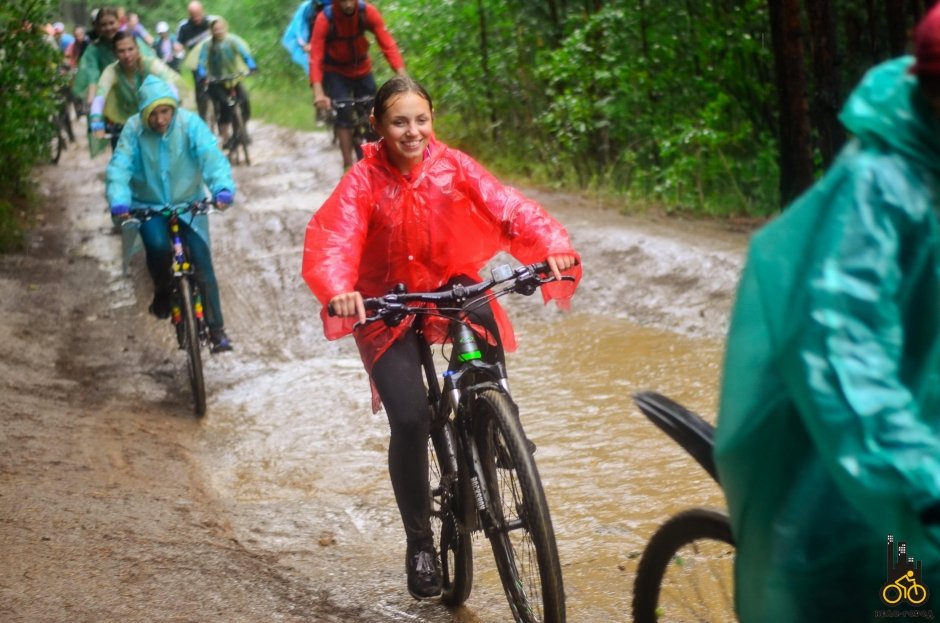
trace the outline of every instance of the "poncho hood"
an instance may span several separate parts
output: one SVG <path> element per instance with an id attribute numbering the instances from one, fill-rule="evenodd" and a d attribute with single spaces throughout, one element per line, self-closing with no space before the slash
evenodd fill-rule
<path id="1" fill-rule="evenodd" d="M 168 83 L 152 75 L 148 75 L 143 82 L 139 90 L 139 110 L 144 121 L 148 118 L 149 114 L 155 106 L 161 103 L 170 104 L 177 108 L 179 107 L 179 101 L 178 97 Z"/>
<path id="2" fill-rule="evenodd" d="M 930 108 L 918 87 L 917 78 L 908 71 L 914 61 L 914 57 L 906 56 L 879 65 L 868 72 L 849 98 L 840 115 L 840 120 L 849 132 L 855 135 L 865 147 L 881 144 L 886 150 L 896 152 L 918 163 L 935 172 L 940 172 L 940 122 Z"/>

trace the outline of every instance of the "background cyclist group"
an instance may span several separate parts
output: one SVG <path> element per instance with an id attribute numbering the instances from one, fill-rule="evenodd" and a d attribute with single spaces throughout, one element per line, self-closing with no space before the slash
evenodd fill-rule
<path id="1" fill-rule="evenodd" d="M 73 69 L 72 94 L 88 117 L 89 149 L 93 157 L 104 150 L 109 134 L 112 153 L 106 172 L 106 195 L 115 226 L 129 218 L 131 207 L 166 207 L 202 200 L 208 192 L 220 210 L 233 203 L 236 189 L 230 167 L 206 121 L 208 98 L 215 99 L 214 118 L 223 142 L 227 139 L 230 111 L 222 104 L 227 95 L 215 87 L 213 80 L 236 75 L 235 81 L 258 68 L 245 41 L 228 33 L 226 21 L 219 17 L 209 18 L 198 1 L 187 6 L 189 17 L 180 23 L 175 36 L 170 36 L 167 22 L 157 23 L 154 38 L 133 14 L 111 5 L 92 11 L 90 35 L 78 26 L 66 42 L 62 23 L 51 26 L 52 40 L 63 52 L 63 62 Z M 218 285 L 212 261 L 207 215 L 188 215 L 180 219 L 181 235 L 196 265 L 196 278 L 205 297 L 205 309 L 212 353 L 233 349 L 225 330 Z M 142 222 L 139 230 L 147 258 L 147 266 L 154 285 L 154 297 L 149 310 L 162 320 L 170 316 L 172 250 L 169 243 L 167 217 L 160 215 Z M 183 108 L 194 91 L 200 116 Z M 188 66 L 194 80 L 191 84 L 178 73 L 180 66 Z M 247 121 L 247 93 L 242 90 Z"/>
<path id="2" fill-rule="evenodd" d="M 923 564 L 923 585 L 940 586 L 940 285 L 940 11 L 938 4 L 915 30 L 915 56 L 896 59 L 870 70 L 848 101 L 840 118 L 853 137 L 826 176 L 752 240 L 730 328 L 716 441 L 716 457 L 728 502 L 737 547 L 736 604 L 741 621 L 813 621 L 867 621 L 875 618 L 885 535 L 899 531 Z M 332 340 L 353 333 L 372 385 L 374 409 L 383 404 L 390 424 L 389 472 L 405 532 L 407 590 L 419 599 L 440 593 L 440 569 L 429 531 L 427 500 L 427 410 L 416 343 L 426 331 L 411 318 L 398 326 L 353 327 L 365 314 L 362 297 L 382 295 L 399 282 L 414 290 L 431 290 L 472 279 L 496 251 L 507 251 L 523 262 L 547 259 L 556 275 L 566 270 L 580 278 L 579 259 L 563 227 L 534 202 L 502 184 L 466 154 L 445 145 L 434 136 L 432 96 L 406 73 L 403 59 L 377 8 L 361 0 L 307 0 L 298 6 L 281 42 L 308 75 L 316 108 L 329 109 L 332 100 L 375 96 L 372 124 L 382 140 L 366 146 L 363 160 L 354 164 L 347 117 L 336 119 L 346 175 L 307 226 L 302 275 L 323 307 L 324 334 Z M 113 217 L 121 220 L 135 203 L 163 205 L 198 199 L 208 189 L 220 204 L 230 204 L 236 191 L 229 166 L 205 122 L 205 79 L 257 68 L 245 43 L 227 32 L 227 24 L 193 1 L 174 38 L 162 21 L 155 37 L 120 9 L 102 8 L 95 14 L 91 37 L 78 26 L 69 37 L 60 23 L 49 32 L 75 74 L 74 91 L 90 109 L 91 130 L 123 127 L 107 172 L 107 194 Z M 229 349 L 203 223 L 192 222 L 185 233 L 203 265 L 215 346 Z M 494 303 L 473 319 L 492 360 L 516 344 L 506 314 Z M 143 231 L 155 290 L 152 313 L 165 316 L 166 241 Z M 377 90 L 365 33 L 371 32 L 396 76 Z M 182 109 L 188 86 L 173 76 L 174 64 L 192 73 L 199 116 Z M 566 303 L 577 284 L 564 291 L 546 289 L 545 296 Z"/>

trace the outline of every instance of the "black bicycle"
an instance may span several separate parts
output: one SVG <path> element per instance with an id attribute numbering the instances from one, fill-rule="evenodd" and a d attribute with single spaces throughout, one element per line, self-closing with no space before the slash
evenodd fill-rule
<path id="1" fill-rule="evenodd" d="M 203 300 L 195 273 L 195 268 L 188 256 L 188 250 L 183 243 L 180 233 L 179 216 L 190 213 L 195 215 L 212 213 L 215 205 L 213 201 L 207 199 L 200 201 L 161 208 L 135 208 L 130 210 L 131 219 L 124 222 L 123 227 L 139 226 L 139 221 L 144 221 L 159 215 L 167 218 L 174 255 L 172 269 L 171 321 L 175 329 L 179 349 L 186 351 L 190 384 L 193 395 L 195 415 L 200 416 L 206 413 L 206 394 L 201 349 L 210 343 L 209 331 L 204 316 Z"/>
<path id="2" fill-rule="evenodd" d="M 51 116 L 50 120 L 53 127 L 53 133 L 50 145 L 50 162 L 53 164 L 58 164 L 62 153 L 67 147 L 70 142 L 74 143 L 75 141 L 70 113 L 70 103 L 65 90 L 61 89 L 57 95 L 56 110 Z"/>
<path id="3" fill-rule="evenodd" d="M 223 108 L 231 111 L 231 136 L 223 147 L 228 153 L 229 160 L 234 164 L 239 164 L 243 155 L 246 166 L 251 164 L 248 148 L 251 141 L 247 128 L 245 117 L 247 113 L 247 103 L 242 96 L 242 91 L 238 89 L 238 85 L 243 78 L 250 74 L 241 73 L 208 80 L 208 85 L 222 88 L 225 92 L 225 96 L 221 103 Z M 210 99 L 215 106 L 215 100 Z M 216 111 L 217 116 L 222 111 Z"/>
<path id="4" fill-rule="evenodd" d="M 470 285 L 456 285 L 440 292 L 406 293 L 402 285 L 386 296 L 364 299 L 366 309 L 375 313 L 366 322 L 383 321 L 393 326 L 407 315 L 446 317 L 451 338 L 450 367 L 443 376 L 443 387 L 438 383 L 431 345 L 422 339 L 422 363 L 427 380 L 431 434 L 429 439 L 431 516 L 443 574 L 442 602 L 452 606 L 463 604 L 471 592 L 473 577 L 471 533 L 481 531 L 490 542 L 498 570 L 515 622 L 565 622 L 565 600 L 562 575 L 549 509 L 536 465 L 509 390 L 504 365 L 483 362 L 477 336 L 466 321 L 467 313 L 511 292 L 531 296 L 542 284 L 554 281 L 545 262 L 521 267 L 501 266 L 493 270 L 491 279 Z"/>
<path id="5" fill-rule="evenodd" d="M 727 512 L 706 508 L 692 508 L 680 512 L 665 521 L 649 540 L 640 560 L 635 580 L 632 607 L 634 623 L 715 622 L 727 623 L 735 621 L 733 568 L 735 548 Z M 666 397 L 654 392 L 641 392 L 632 397 L 643 414 L 688 452 L 718 484 L 718 475 L 713 456 L 714 427 L 701 417 Z"/>
<path id="6" fill-rule="evenodd" d="M 379 137 L 372 127 L 370 119 L 374 102 L 374 95 L 357 98 L 332 100 L 332 113 L 330 119 L 334 126 L 334 140 L 336 128 L 335 123 L 337 117 L 344 111 L 348 111 L 352 121 L 352 142 L 357 161 L 362 159 L 363 155 L 362 147 L 364 143 L 377 141 Z"/>

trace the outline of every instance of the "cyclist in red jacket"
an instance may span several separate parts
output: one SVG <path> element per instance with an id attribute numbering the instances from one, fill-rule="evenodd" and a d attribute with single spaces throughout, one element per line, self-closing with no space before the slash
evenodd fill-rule
<path id="1" fill-rule="evenodd" d="M 355 320 L 365 320 L 363 297 L 381 296 L 400 282 L 410 291 L 428 291 L 471 281 L 497 252 L 507 251 L 523 264 L 546 260 L 556 277 L 566 270 L 579 281 L 582 270 L 565 228 L 536 202 L 500 182 L 473 158 L 434 139 L 433 110 L 430 95 L 410 77 L 393 77 L 377 92 L 372 120 L 382 140 L 364 145 L 365 158 L 356 163 L 310 220 L 306 231 L 302 275 L 323 306 L 324 333 L 331 340 L 353 333 L 373 386 L 373 410 L 385 406 L 391 433 L 388 452 L 389 472 L 406 536 L 406 571 L 409 594 L 421 600 L 441 593 L 441 570 L 430 523 L 427 443 L 430 423 L 418 339 L 441 343 L 449 338 L 440 318 L 408 316 L 392 328 L 381 322 L 354 328 Z M 479 326 L 483 356 L 488 362 L 504 361 L 504 352 L 515 350 L 516 341 L 507 314 L 495 300 L 473 311 L 473 323 Z M 541 288 L 543 298 L 567 306 L 577 283 L 552 281 Z M 329 305 L 337 316 L 326 314 Z"/>
<path id="2" fill-rule="evenodd" d="M 310 44 L 310 80 L 314 93 L 314 105 L 323 110 L 330 110 L 332 100 L 359 98 L 376 95 L 376 86 L 372 71 L 371 59 L 368 53 L 369 43 L 365 36 L 366 30 L 371 31 L 390 66 L 399 75 L 406 75 L 403 59 L 393 38 L 386 28 L 382 16 L 374 6 L 362 0 L 332 0 L 317 14 L 313 25 Z M 352 124 L 351 111 L 342 110 L 335 121 L 345 169 L 353 165 Z"/>

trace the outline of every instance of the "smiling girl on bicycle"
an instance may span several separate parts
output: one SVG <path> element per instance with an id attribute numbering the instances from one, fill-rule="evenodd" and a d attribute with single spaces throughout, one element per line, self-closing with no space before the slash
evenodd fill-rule
<path id="1" fill-rule="evenodd" d="M 580 280 L 580 266 L 565 229 L 538 204 L 501 183 L 469 156 L 435 140 L 432 101 L 423 87 L 408 77 L 396 76 L 383 85 L 376 94 L 373 123 L 382 140 L 364 146 L 365 158 L 353 166 L 307 226 L 302 275 L 321 303 L 325 334 L 329 340 L 353 333 L 373 385 L 373 409 L 384 403 L 390 425 L 389 472 L 407 539 L 406 566 L 409 593 L 419 599 L 437 596 L 441 590 L 441 575 L 429 522 L 427 446 L 429 431 L 428 403 L 420 363 L 419 338 L 441 343 L 447 331 L 429 319 L 417 324 L 411 315 L 392 328 L 380 322 L 353 331 L 354 321 L 366 319 L 362 296 L 379 296 L 402 282 L 409 291 L 437 289 L 458 282 L 468 282 L 498 251 L 507 251 L 523 263 L 547 260 L 556 276 L 567 270 Z M 505 311 L 494 302 L 469 317 L 488 346 L 483 358 L 501 362 L 504 350 L 515 350 L 515 339 Z M 551 283 L 542 288 L 543 296 L 566 307 L 578 281 Z M 327 315 L 330 306 L 338 317 Z"/>

